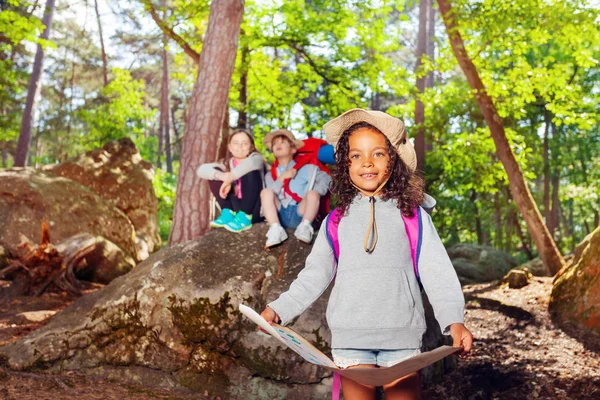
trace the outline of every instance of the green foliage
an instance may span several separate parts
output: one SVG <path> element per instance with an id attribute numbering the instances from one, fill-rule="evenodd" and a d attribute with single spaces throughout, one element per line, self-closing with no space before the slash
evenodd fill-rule
<path id="1" fill-rule="evenodd" d="M 177 183 L 177 173 L 171 174 L 158 168 L 155 173 L 153 180 L 153 187 L 158 200 L 158 222 L 160 231 L 160 235 L 164 243 L 167 243 L 169 236 L 172 223 L 172 219 Z"/>
<path id="2" fill-rule="evenodd" d="M 153 111 L 145 109 L 143 102 L 145 85 L 143 81 L 133 79 L 129 71 L 118 69 L 112 69 L 113 79 L 100 93 L 99 105 L 92 109 L 80 111 L 81 117 L 88 125 L 89 133 L 82 139 L 87 146 L 99 147 L 109 140 L 114 140 L 124 137 L 130 137 L 138 144 L 143 141 L 143 137 L 146 119 L 153 116 Z"/>

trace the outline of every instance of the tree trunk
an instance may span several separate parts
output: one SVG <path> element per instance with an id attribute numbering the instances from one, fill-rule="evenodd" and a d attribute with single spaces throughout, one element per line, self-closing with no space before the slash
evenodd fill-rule
<path id="1" fill-rule="evenodd" d="M 435 59 L 435 28 L 436 14 L 434 6 L 434 0 L 428 0 L 429 2 L 428 6 L 429 8 L 428 22 L 427 45 L 427 55 L 429 59 L 433 62 Z M 433 88 L 435 84 L 434 72 L 430 71 L 427 76 L 425 88 Z M 430 144 L 427 140 L 426 146 Z"/>
<path id="2" fill-rule="evenodd" d="M 173 126 L 174 136 L 175 136 L 174 141 L 173 151 L 177 154 L 181 155 L 181 145 L 179 133 L 179 130 L 176 123 L 175 114 L 178 108 L 176 104 L 174 104 L 170 111 L 171 122 Z"/>
<path id="3" fill-rule="evenodd" d="M 101 21 L 98 6 L 98 0 L 94 0 L 95 11 L 97 19 L 98 28 L 101 47 L 101 56 L 103 67 L 103 72 L 104 86 L 106 87 L 108 84 L 108 71 L 107 60 L 104 43 L 103 36 Z"/>
<path id="4" fill-rule="evenodd" d="M 38 43 L 32 73 L 29 80 L 27 97 L 24 112 L 22 117 L 22 121 L 15 159 L 14 166 L 23 167 L 27 165 L 29 146 L 31 141 L 33 124 L 36 104 L 36 100 L 41 88 L 41 77 L 43 69 L 44 53 L 42 48 Z M 42 23 L 46 27 L 40 36 L 41 39 L 48 40 L 51 30 L 53 16 L 55 5 L 55 0 L 47 0 L 46 7 Z"/>
<path id="5" fill-rule="evenodd" d="M 237 127 L 243 129 L 248 129 L 247 113 L 247 109 L 248 69 L 248 62 L 249 50 L 248 45 L 244 39 L 240 54 L 241 56 L 240 84 L 239 101 L 240 107 Z M 229 128 L 229 123 L 227 120 L 227 125 Z M 245 34 L 242 30 L 241 35 Z"/>
<path id="6" fill-rule="evenodd" d="M 453 51 L 475 94 L 476 99 L 483 113 L 495 144 L 497 154 L 507 174 L 512 195 L 518 208 L 527 224 L 528 229 L 536 244 L 541 259 L 550 273 L 554 275 L 561 269 L 564 262 L 551 235 L 548 230 L 534 201 L 518 164 L 515 158 L 505 133 L 502 120 L 497 111 L 494 102 L 487 92 L 472 61 L 467 54 L 462 38 L 459 32 L 454 13 L 448 0 L 438 0 L 440 10 Z"/>
<path id="7" fill-rule="evenodd" d="M 500 201 L 499 191 L 494 194 L 494 204 L 495 222 L 496 226 L 495 235 L 495 247 L 499 249 L 502 248 L 502 218 L 500 206 Z"/>
<path id="8" fill-rule="evenodd" d="M 420 0 L 420 4 L 418 38 L 416 53 L 417 60 L 415 70 L 417 77 L 416 81 L 417 93 L 415 104 L 415 120 L 416 132 L 414 141 L 417 158 L 417 173 L 424 175 L 425 167 L 425 135 L 424 124 L 425 120 L 424 111 L 424 104 L 419 97 L 424 93 L 426 77 L 420 72 L 423 61 L 423 57 L 427 54 L 427 18 L 428 4 L 429 0 Z"/>
<path id="9" fill-rule="evenodd" d="M 169 244 L 183 243 L 201 236 L 209 230 L 210 192 L 207 181 L 196 178 L 196 170 L 202 164 L 214 161 L 228 98 L 235 61 L 244 5 L 243 0 L 214 0 L 211 5 L 208 28 L 200 57 L 198 76 L 189 106 L 189 119 L 187 123 L 183 144 L 172 226 L 169 239 Z"/>
<path id="10" fill-rule="evenodd" d="M 170 137 L 169 103 L 169 79 L 168 56 L 166 48 L 168 41 L 168 36 L 163 33 L 163 46 L 162 59 L 163 69 L 162 74 L 161 101 L 160 107 L 161 107 L 160 115 L 161 121 L 161 136 L 163 140 L 166 159 L 166 168 L 168 173 L 173 173 Z M 163 20 L 167 18 L 166 0 L 162 0 L 163 13 Z M 159 155 L 159 164 L 160 162 L 160 153 Z M 159 148 L 160 146 L 160 139 L 159 141 Z"/>
<path id="11" fill-rule="evenodd" d="M 560 178 L 558 169 L 554 169 L 551 179 L 552 187 L 552 203 L 551 208 L 549 213 L 551 217 L 550 222 L 551 223 L 547 223 L 550 234 L 554 237 L 556 237 L 555 231 L 560 227 L 559 223 L 560 221 L 560 211 L 559 188 Z"/>
<path id="12" fill-rule="evenodd" d="M 522 250 L 526 253 L 528 260 L 530 260 L 534 259 L 533 253 L 531 251 L 527 243 L 527 239 L 521 227 L 517 216 L 515 212 L 512 215 L 512 221 L 521 242 Z"/>
<path id="13" fill-rule="evenodd" d="M 430 61 L 434 63 L 435 57 L 435 30 L 436 14 L 434 6 L 434 0 L 428 0 L 429 13 L 428 20 L 427 47 L 427 55 Z M 435 139 L 425 131 L 425 160 L 427 159 L 427 155 L 433 151 L 433 143 Z M 434 72 L 430 71 L 427 76 L 425 84 L 425 88 L 433 88 L 435 84 Z"/>

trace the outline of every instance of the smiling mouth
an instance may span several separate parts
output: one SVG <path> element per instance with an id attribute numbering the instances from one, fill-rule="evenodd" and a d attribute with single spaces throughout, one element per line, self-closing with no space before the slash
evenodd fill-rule
<path id="1" fill-rule="evenodd" d="M 374 179 L 379 175 L 375 173 L 368 173 L 366 174 L 360 174 L 361 178 L 368 180 Z"/>

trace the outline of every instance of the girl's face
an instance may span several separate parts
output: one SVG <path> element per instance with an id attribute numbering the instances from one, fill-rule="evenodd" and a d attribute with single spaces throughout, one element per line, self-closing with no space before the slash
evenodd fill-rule
<path id="1" fill-rule="evenodd" d="M 229 142 L 228 146 L 228 150 L 230 151 L 234 158 L 239 159 L 245 159 L 249 154 L 251 147 L 251 142 L 249 137 L 245 133 L 241 132 L 234 135 Z"/>
<path id="2" fill-rule="evenodd" d="M 368 128 L 360 128 L 349 135 L 349 151 L 348 156 L 350 161 L 349 172 L 350 178 L 357 187 L 367 192 L 373 192 L 387 179 L 389 174 L 388 167 L 390 157 L 385 136 L 378 132 Z"/>

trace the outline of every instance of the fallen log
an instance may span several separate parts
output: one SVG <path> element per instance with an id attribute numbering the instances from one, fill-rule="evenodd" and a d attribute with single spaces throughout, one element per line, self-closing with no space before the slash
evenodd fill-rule
<path id="1" fill-rule="evenodd" d="M 10 258 L 6 267 L 0 269 L 0 279 L 11 279 L 23 294 L 39 296 L 52 286 L 59 291 L 64 291 L 76 296 L 80 296 L 85 286 L 81 280 L 85 280 L 106 283 L 134 267 L 135 263 L 131 257 L 127 257 L 119 247 L 102 237 L 84 233 L 75 235 L 64 240 L 56 246 L 50 242 L 50 228 L 48 222 L 42 221 L 41 238 L 39 245 L 34 244 L 30 239 L 21 234 L 17 254 Z"/>

